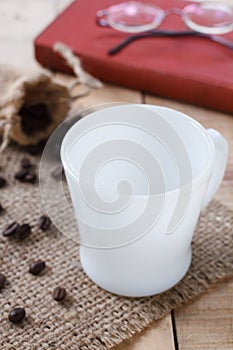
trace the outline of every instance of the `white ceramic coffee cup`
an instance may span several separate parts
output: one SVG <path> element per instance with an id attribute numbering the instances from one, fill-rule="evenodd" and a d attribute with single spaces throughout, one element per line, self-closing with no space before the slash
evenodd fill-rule
<path id="1" fill-rule="evenodd" d="M 114 293 L 127 296 L 145 296 L 159 293 L 175 285 L 187 273 L 191 260 L 191 241 L 201 210 L 209 203 L 219 187 L 226 167 L 228 148 L 226 140 L 216 131 L 212 129 L 207 130 L 194 120 L 180 112 L 160 106 L 127 104 L 114 106 L 93 112 L 71 127 L 63 139 L 61 150 L 61 157 L 78 223 L 80 238 L 80 259 L 84 270 L 93 281 L 105 289 Z"/>

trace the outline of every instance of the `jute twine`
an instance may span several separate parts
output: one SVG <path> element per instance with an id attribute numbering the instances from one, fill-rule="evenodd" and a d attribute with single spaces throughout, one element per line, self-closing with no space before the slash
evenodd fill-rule
<path id="1" fill-rule="evenodd" d="M 217 282 L 233 275 L 233 213 L 218 202 L 213 201 L 200 218 L 193 241 L 193 251 L 192 266 L 183 280 L 172 289 L 159 295 L 145 298 L 127 298 L 113 295 L 101 289 L 90 281 L 81 268 L 79 260 L 78 246 L 58 232 L 54 226 L 44 233 L 37 228 L 36 220 L 43 212 L 41 204 L 38 186 L 27 184 L 19 184 L 13 178 L 13 173 L 18 169 L 20 160 L 24 155 L 11 147 L 1 155 L 1 174 L 6 176 L 9 181 L 9 187 L 0 190 L 1 202 L 6 209 L 6 213 L 0 217 L 0 231 L 11 221 L 27 222 L 32 225 L 33 231 L 29 239 L 19 243 L 0 236 L 0 246 L 1 272 L 7 276 L 7 282 L 4 288 L 0 293 L 0 348 L 6 350 L 58 349 L 71 350 L 95 350 L 108 349 L 139 332 L 153 321 L 162 317 L 170 311 L 190 301 Z M 8 314 L 11 309 L 18 306 L 24 307 L 28 315 L 21 325 L 11 325 L 8 319 Z M 47 268 L 41 276 L 34 276 L 28 273 L 28 266 L 30 262 L 37 259 L 46 260 Z M 51 293 L 56 286 L 66 287 L 68 295 L 64 303 L 58 303 L 52 299 Z M 37 159 L 33 158 L 34 164 Z"/>

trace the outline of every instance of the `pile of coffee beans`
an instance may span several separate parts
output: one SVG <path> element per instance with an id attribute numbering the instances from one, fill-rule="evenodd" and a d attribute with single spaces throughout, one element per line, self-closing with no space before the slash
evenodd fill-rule
<path id="1" fill-rule="evenodd" d="M 28 236 L 28 232 L 32 233 L 30 225 L 26 224 L 19 225 L 17 222 L 13 222 L 7 226 L 5 230 L 2 233 L 4 237 L 18 236 L 19 239 L 24 239 Z M 39 259 L 30 263 L 28 270 L 29 273 L 35 276 L 41 275 L 46 268 L 46 263 L 43 259 Z M 10 311 L 8 318 L 10 322 L 17 324 L 23 321 L 26 315 L 25 309 L 21 307 L 17 307 Z M 60 286 L 53 289 L 52 297 L 55 301 L 60 302 L 64 300 L 66 296 L 66 289 Z M 45 215 L 44 215 L 39 218 L 38 222 L 39 226 L 43 231 L 47 230 L 50 226 L 51 222 L 49 218 Z M 5 274 L 0 273 L 0 292 L 4 288 L 6 280 Z"/>
<path id="2" fill-rule="evenodd" d="M 3 230 L 2 235 L 5 237 L 13 237 L 18 239 L 19 240 L 23 240 L 29 237 L 31 233 L 32 229 L 30 225 L 27 223 L 19 224 L 19 223 L 15 221 L 5 226 L 7 227 Z M 49 229 L 51 225 L 51 221 L 49 217 L 46 215 L 42 215 L 38 220 L 38 228 L 42 230 L 43 231 L 45 231 Z"/>
<path id="3" fill-rule="evenodd" d="M 13 238 L 19 241 L 22 241 L 26 239 L 31 235 L 32 229 L 31 225 L 25 222 L 24 223 L 20 223 L 13 221 L 6 226 L 2 233 L 3 236 L 10 239 Z M 16 180 L 20 182 L 27 183 L 35 183 L 37 180 L 37 175 L 33 169 L 35 169 L 29 158 L 26 157 L 21 160 L 20 165 L 20 169 L 16 172 L 14 176 Z M 8 318 L 11 323 L 18 324 L 24 320 L 26 316 L 26 312 L 24 308 L 20 307 L 16 307 L 9 312 Z M 35 276 L 41 275 L 46 268 L 46 263 L 41 258 L 30 263 L 28 270 L 29 273 Z M 37 221 L 37 226 L 39 230 L 45 231 L 49 229 L 51 225 L 51 219 L 46 215 L 41 215 Z M 65 288 L 61 287 L 56 287 L 53 291 L 52 298 L 56 301 L 60 302 L 64 300 L 66 296 L 66 292 Z M 6 276 L 0 272 L 0 291 L 5 287 L 6 281 Z M 5 188 L 8 184 L 7 180 L 2 176 L 0 176 L 0 189 Z M 0 202 L 0 216 L 5 212 L 5 209 Z"/>

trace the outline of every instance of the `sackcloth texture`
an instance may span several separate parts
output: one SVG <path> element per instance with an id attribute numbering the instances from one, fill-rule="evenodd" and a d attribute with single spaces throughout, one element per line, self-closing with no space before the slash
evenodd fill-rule
<path id="1" fill-rule="evenodd" d="M 7 283 L 0 293 L 0 348 L 6 350 L 60 349 L 69 350 L 103 350 L 109 349 L 141 331 L 153 321 L 162 317 L 170 311 L 190 301 L 219 281 L 233 276 L 233 212 L 214 200 L 204 212 L 200 218 L 193 240 L 193 254 L 191 268 L 181 282 L 171 289 L 159 295 L 141 298 L 127 298 L 114 295 L 103 290 L 91 282 L 82 270 L 79 260 L 78 245 L 64 236 L 53 225 L 46 233 L 38 229 L 36 223 L 39 217 L 43 212 L 38 186 L 24 183 L 17 183 L 13 175 L 19 167 L 19 163 L 24 154 L 12 145 L 0 155 L 1 168 L 0 173 L 8 179 L 9 186 L 0 190 L 0 202 L 6 209 L 6 213 L 0 217 L 0 226 L 1 232 L 11 221 L 27 222 L 32 225 L 32 233 L 29 238 L 21 242 L 10 240 L 5 237 L 0 236 L 0 271 L 6 275 Z M 18 306 L 25 307 L 27 318 L 20 325 L 13 325 L 8 320 L 8 314 L 11 309 Z M 41 276 L 34 276 L 28 273 L 28 267 L 31 262 L 40 258 L 48 264 Z M 67 297 L 63 302 L 58 303 L 52 299 L 52 290 L 58 286 L 65 287 L 67 291 Z M 32 157 L 32 163 L 39 163 L 39 157 Z"/>
<path id="2" fill-rule="evenodd" d="M 71 101 L 69 89 L 54 77 L 50 72 L 40 68 L 30 71 L 24 71 L 17 68 L 1 64 L 0 67 L 0 85 L 1 89 L 0 100 L 0 137 L 2 134 L 4 146 L 8 143 L 9 139 L 11 139 L 22 145 L 27 145 L 36 144 L 47 138 L 66 116 L 70 108 Z M 23 106 L 28 108 L 42 103 L 48 110 L 50 117 L 50 119 L 46 126 L 43 130 L 34 130 L 33 133 L 25 132 L 22 122 L 22 115 L 20 111 Z"/>

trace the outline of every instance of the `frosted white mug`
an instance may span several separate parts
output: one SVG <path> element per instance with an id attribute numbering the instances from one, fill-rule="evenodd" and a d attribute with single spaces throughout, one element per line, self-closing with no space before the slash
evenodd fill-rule
<path id="1" fill-rule="evenodd" d="M 183 113 L 164 107 L 148 105 L 135 105 L 127 104 L 110 107 L 91 113 L 71 127 L 63 139 L 61 150 L 61 156 L 79 229 L 80 239 L 80 258 L 84 271 L 97 284 L 108 291 L 125 296 L 144 296 L 156 294 L 169 289 L 182 279 L 190 266 L 191 258 L 191 240 L 201 211 L 211 200 L 219 187 L 226 167 L 228 148 L 226 140 L 216 131 L 212 129 L 207 130 L 197 122 Z"/>

